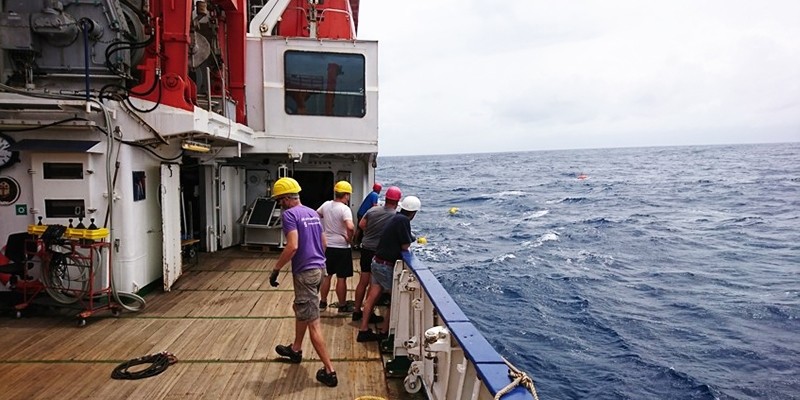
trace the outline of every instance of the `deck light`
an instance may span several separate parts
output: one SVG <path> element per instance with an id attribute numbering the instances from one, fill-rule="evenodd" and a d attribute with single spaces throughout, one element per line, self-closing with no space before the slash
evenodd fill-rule
<path id="1" fill-rule="evenodd" d="M 206 143 L 199 142 L 191 140 L 184 140 L 181 144 L 182 149 L 202 153 L 208 153 L 211 149 L 211 145 Z"/>

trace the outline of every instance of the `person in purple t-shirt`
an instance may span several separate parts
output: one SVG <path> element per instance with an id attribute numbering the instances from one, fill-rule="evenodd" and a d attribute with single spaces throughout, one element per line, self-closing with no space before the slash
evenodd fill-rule
<path id="1" fill-rule="evenodd" d="M 278 277 L 280 271 L 290 260 L 292 265 L 293 284 L 295 297 L 293 307 L 296 316 L 294 342 L 288 345 L 278 345 L 275 349 L 278 354 L 289 359 L 292 363 L 300 363 L 302 359 L 302 343 L 307 329 L 314 348 L 323 364 L 323 368 L 317 371 L 316 378 L 319 382 L 331 387 L 337 386 L 338 380 L 329 356 L 321 330 L 319 303 L 319 288 L 323 278 L 326 266 L 325 249 L 327 245 L 319 216 L 316 211 L 301 204 L 299 196 L 301 189 L 297 181 L 291 178 L 280 178 L 275 182 L 271 197 L 282 207 L 282 229 L 287 241 L 269 278 L 272 287 L 279 286 Z"/>

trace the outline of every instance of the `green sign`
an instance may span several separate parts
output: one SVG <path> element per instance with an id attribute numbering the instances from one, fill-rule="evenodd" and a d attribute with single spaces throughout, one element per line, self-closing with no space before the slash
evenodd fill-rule
<path id="1" fill-rule="evenodd" d="M 23 204 L 19 204 L 15 206 L 16 211 L 16 215 L 27 215 L 27 205 Z"/>

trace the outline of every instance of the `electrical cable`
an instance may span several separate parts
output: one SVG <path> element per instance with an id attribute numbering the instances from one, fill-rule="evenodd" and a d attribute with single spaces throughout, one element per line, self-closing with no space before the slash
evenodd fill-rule
<path id="1" fill-rule="evenodd" d="M 31 92 L 21 89 L 16 88 L 5 84 L 0 82 L 0 89 L 10 92 L 30 97 L 50 99 L 61 100 L 80 100 L 85 101 L 84 96 L 78 95 L 55 94 L 42 92 Z"/>
<path id="2" fill-rule="evenodd" d="M 168 352 L 162 352 L 144 356 L 124 362 L 115 367 L 111 375 L 111 379 L 125 379 L 129 380 L 140 379 L 157 375 L 165 371 L 169 365 L 175 364 L 178 360 L 174 355 Z M 148 363 L 151 365 L 142 370 L 134 371 L 128 370 L 132 367 Z"/>
<path id="3" fill-rule="evenodd" d="M 51 225 L 40 235 L 43 243 L 43 248 L 47 255 L 47 262 L 43 264 L 43 269 L 41 279 L 46 291 L 52 299 L 61 304 L 73 304 L 81 298 L 75 294 L 88 291 L 89 275 L 88 266 L 82 260 L 80 256 L 75 256 L 69 242 L 62 239 L 67 227 L 60 225 Z M 75 282 L 81 282 L 80 288 L 76 287 Z M 76 273 L 80 276 L 75 279 Z"/>
<path id="4" fill-rule="evenodd" d="M 123 71 L 119 70 L 115 64 L 111 62 L 112 56 L 119 51 L 129 50 L 130 51 L 148 47 L 154 40 L 153 36 L 148 39 L 140 42 L 135 42 L 119 40 L 111 43 L 105 50 L 105 60 L 104 64 L 109 71 L 122 78 L 127 80 L 131 78 L 131 76 Z"/>
<path id="5" fill-rule="evenodd" d="M 133 142 L 124 141 L 120 139 L 120 143 L 135 147 L 140 148 L 150 153 L 155 157 L 160 160 L 165 161 L 175 161 L 180 159 L 185 155 L 185 150 L 181 150 L 181 151 L 177 156 L 170 158 L 162 156 L 156 153 L 151 149 L 147 146 L 139 143 Z"/>
<path id="6" fill-rule="evenodd" d="M 43 125 L 40 125 L 33 127 L 14 129 L 4 129 L 3 132 L 23 132 L 44 129 L 54 126 L 60 125 L 69 122 L 76 121 L 80 121 L 93 122 L 93 121 L 85 118 L 79 117 L 72 117 L 61 120 L 55 122 Z M 94 129 L 95 128 L 101 130 L 103 129 L 95 125 Z"/>
<path id="7" fill-rule="evenodd" d="M 1 132 L 22 132 L 43 129 L 74 121 L 80 121 L 93 122 L 92 120 L 80 117 L 73 117 L 54 122 L 49 124 L 26 128 L 16 129 L 5 129 Z M 163 161 L 174 161 L 183 157 L 186 151 L 182 150 L 176 157 L 165 157 L 158 154 L 147 146 L 139 143 L 126 141 L 119 139 L 114 139 L 124 144 L 142 149 L 150 153 L 155 157 Z M 108 131 L 99 126 L 94 126 L 92 127 L 102 132 L 106 135 L 108 135 Z"/>
<path id="8" fill-rule="evenodd" d="M 129 96 L 124 99 L 127 103 L 132 109 L 141 113 L 148 113 L 154 111 L 160 104 L 162 97 L 163 90 L 160 81 L 160 75 L 157 74 L 157 78 L 154 82 L 154 85 L 157 85 L 158 89 L 158 96 L 154 104 L 151 108 L 146 110 L 140 109 L 134 105 L 131 101 Z"/>
<path id="9" fill-rule="evenodd" d="M 104 90 L 108 87 L 118 87 L 125 92 L 123 104 L 127 103 L 134 110 L 144 113 L 155 110 L 160 104 L 162 93 L 159 73 L 151 86 L 148 94 L 158 86 L 159 91 L 157 100 L 152 108 L 148 110 L 139 109 L 130 102 L 128 89 L 118 85 L 110 86 L 104 86 L 99 95 L 99 100 L 92 99 L 89 90 L 85 92 L 85 97 L 76 95 L 40 93 L 30 92 L 0 83 L 0 89 L 29 97 L 63 100 L 84 100 L 88 103 L 95 103 L 102 111 L 105 122 L 105 127 L 97 126 L 91 126 L 104 134 L 106 138 L 106 182 L 108 197 L 108 204 L 107 215 L 109 234 L 109 240 L 114 246 L 118 246 L 114 226 L 114 192 L 115 180 L 111 176 L 111 161 L 115 153 L 115 141 L 144 149 L 162 160 L 171 161 L 179 159 L 183 153 L 173 158 L 166 158 L 162 157 L 143 145 L 123 141 L 121 137 L 117 138 L 111 129 L 112 125 L 109 109 L 102 103 Z M 121 292 L 117 290 L 114 282 L 115 258 L 109 256 L 109 282 L 111 294 L 120 307 L 135 312 L 144 308 L 147 304 L 143 298 L 133 293 Z M 81 121 L 94 122 L 86 118 L 73 117 L 51 123 L 34 127 L 17 129 L 6 131 L 19 132 L 39 130 L 73 121 Z M 144 42 L 128 43 L 128 46 L 123 46 L 124 42 L 106 49 L 108 55 L 124 49 L 130 49 L 147 46 L 153 39 L 151 38 Z M 65 258 L 74 258 L 63 253 L 64 262 L 55 265 L 69 265 Z M 97 249 L 98 255 L 97 267 L 102 264 L 102 256 Z M 68 299 L 64 296 L 63 301 L 77 301 L 77 296 Z M 120 152 L 117 148 L 116 159 L 119 163 Z M 58 296 L 64 293 L 60 290 L 54 295 Z M 115 72 L 116 68 L 110 67 L 111 72 Z M 84 33 L 88 34 L 87 28 L 84 28 Z M 89 283 L 87 278 L 84 283 Z M 70 286 L 68 291 L 73 291 Z M 124 297 L 128 302 L 123 302 Z M 57 278 L 51 276 L 47 278 Z M 56 287 L 56 285 L 46 285 Z"/>

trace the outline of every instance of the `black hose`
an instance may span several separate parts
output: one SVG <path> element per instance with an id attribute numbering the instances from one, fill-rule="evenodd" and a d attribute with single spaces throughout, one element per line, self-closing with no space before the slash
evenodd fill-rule
<path id="1" fill-rule="evenodd" d="M 171 158 L 162 156 L 158 154 L 147 146 L 135 142 L 121 141 L 120 139 L 120 143 L 128 145 L 139 148 L 146 151 L 150 153 L 155 157 L 162 161 L 175 161 L 180 159 L 185 155 L 185 150 L 183 150 L 176 156 Z"/>
<path id="2" fill-rule="evenodd" d="M 104 222 L 103 227 L 108 227 L 108 224 L 111 211 L 111 203 L 114 199 L 110 197 L 112 197 L 113 193 L 108 197 L 110 198 L 108 204 L 105 218 Z M 116 161 L 112 185 L 112 192 L 114 187 L 115 189 L 118 173 L 121 165 L 120 161 Z"/>
<path id="3" fill-rule="evenodd" d="M 172 354 L 168 352 L 162 352 L 141 357 L 124 362 L 115 367 L 111 375 L 111 379 L 126 379 L 131 380 L 136 379 L 140 379 L 157 375 L 166 370 L 168 366 L 177 362 L 177 358 Z M 142 370 L 138 370 L 133 372 L 129 371 L 129 368 L 148 363 L 152 365 Z"/>

